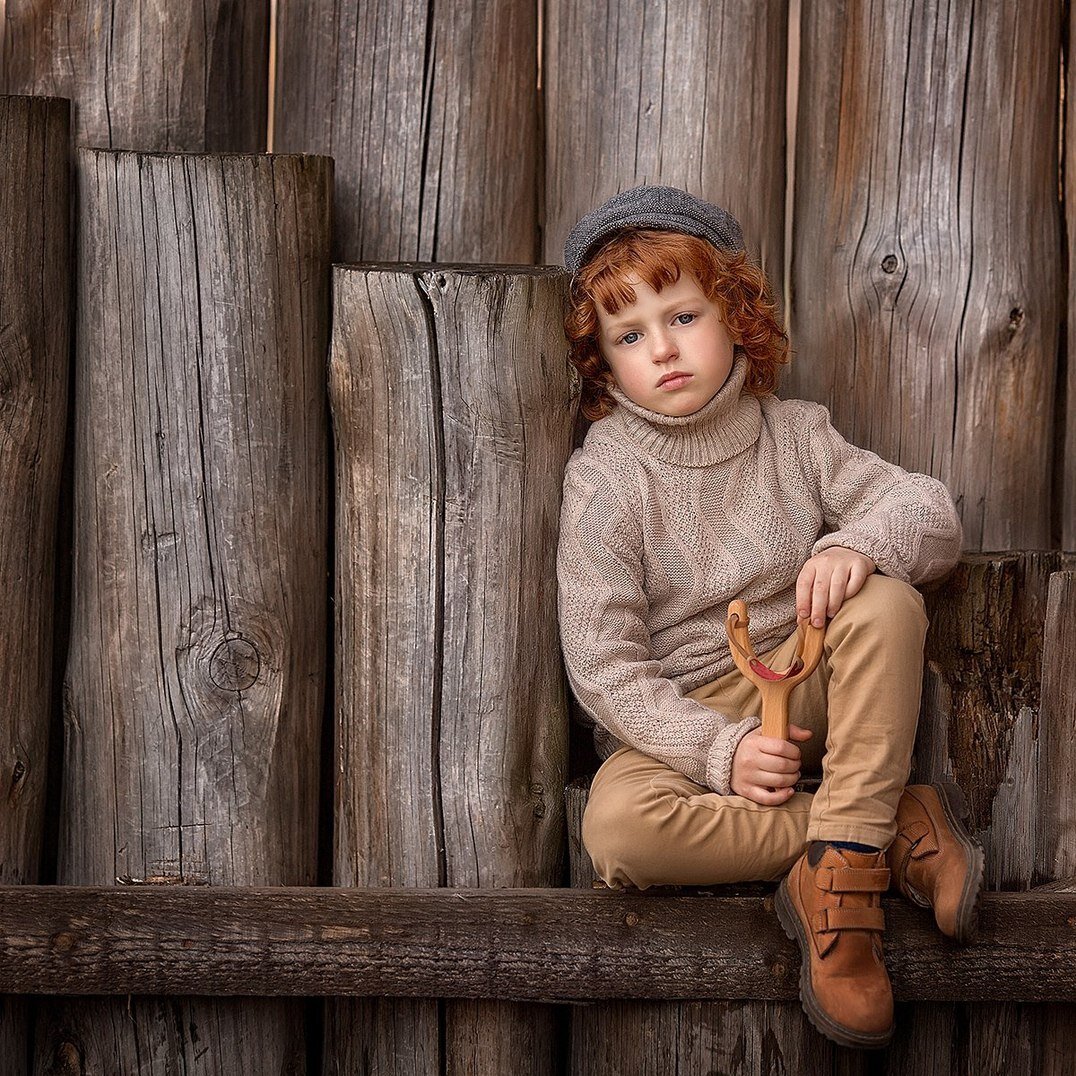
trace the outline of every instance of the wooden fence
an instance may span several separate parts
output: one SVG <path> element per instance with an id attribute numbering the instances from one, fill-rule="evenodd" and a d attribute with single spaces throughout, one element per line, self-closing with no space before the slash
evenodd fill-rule
<path id="1" fill-rule="evenodd" d="M 1076 415 L 1064 299 L 1071 288 L 1060 225 L 1070 140 L 1058 141 L 1059 51 L 1070 35 L 1061 6 L 778 4 L 559 5 L 333 6 L 220 4 L 190 12 L 13 2 L 0 15 L 0 92 L 0 120 L 0 499 L 9 618 L 0 663 L 9 719 L 0 724 L 0 1007 L 0 1071 L 570 1072 L 849 1071 L 870 1062 L 817 1036 L 795 1002 L 796 958 L 757 888 L 721 899 L 570 892 L 591 882 L 577 827 L 595 757 L 572 727 L 556 639 L 554 557 L 562 464 L 582 435 L 560 329 L 565 276 L 553 266 L 570 221 L 599 200 L 638 181 L 679 183 L 732 208 L 789 309 L 796 358 L 780 393 L 822 400 L 850 440 L 947 482 L 965 522 L 969 556 L 934 595 L 915 779 L 953 774 L 969 793 L 991 874 L 981 942 L 961 956 L 934 940 L 920 911 L 886 900 L 900 1034 L 884 1063 L 896 1071 L 1067 1071 L 1075 990 L 1065 971 L 1075 850 L 1070 847 L 1076 598 Z M 717 949 L 715 933 L 748 930 L 739 948 Z"/>

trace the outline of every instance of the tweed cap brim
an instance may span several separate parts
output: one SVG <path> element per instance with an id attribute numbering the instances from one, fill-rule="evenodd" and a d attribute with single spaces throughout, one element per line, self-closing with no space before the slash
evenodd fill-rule
<path id="1" fill-rule="evenodd" d="M 570 230 L 564 249 L 565 266 L 573 273 L 577 272 L 604 240 L 625 228 L 638 227 L 682 232 L 703 238 L 721 250 L 740 251 L 746 249 L 739 222 L 726 210 L 675 187 L 642 185 L 619 193 L 601 206 L 582 217 Z"/>

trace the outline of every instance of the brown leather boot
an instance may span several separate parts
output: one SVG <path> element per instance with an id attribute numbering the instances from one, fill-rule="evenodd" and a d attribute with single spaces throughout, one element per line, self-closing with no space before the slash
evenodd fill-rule
<path id="1" fill-rule="evenodd" d="M 892 988 L 883 957 L 884 914 L 880 896 L 889 886 L 890 872 L 885 863 L 885 852 L 859 852 L 813 841 L 780 884 L 775 895 L 775 907 L 784 932 L 799 945 L 801 956 L 800 999 L 809 1020 L 824 1036 L 843 1046 L 870 1048 L 888 1045 L 894 1030 Z"/>
<path id="2" fill-rule="evenodd" d="M 915 904 L 933 908 L 936 923 L 941 932 L 962 944 L 970 943 L 977 930 L 984 875 L 984 853 L 981 844 L 969 834 L 962 822 L 970 815 L 962 791 L 951 781 L 939 781 L 929 784 L 908 785 L 903 791 L 897 807 L 897 835 L 887 851 L 887 860 L 894 887 Z"/>

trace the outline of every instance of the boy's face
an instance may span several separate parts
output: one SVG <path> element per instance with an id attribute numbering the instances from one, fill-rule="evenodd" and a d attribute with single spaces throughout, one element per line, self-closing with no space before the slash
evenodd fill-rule
<path id="1" fill-rule="evenodd" d="M 600 303 L 596 304 L 600 326 L 599 347 L 621 391 L 640 406 L 668 416 L 687 416 L 707 404 L 723 385 L 733 365 L 735 341 L 724 324 L 719 307 L 707 298 L 694 275 L 684 271 L 677 282 L 657 292 L 633 275 L 626 279 L 636 293 L 636 301 L 610 316 Z M 689 376 L 661 381 L 675 371 Z"/>

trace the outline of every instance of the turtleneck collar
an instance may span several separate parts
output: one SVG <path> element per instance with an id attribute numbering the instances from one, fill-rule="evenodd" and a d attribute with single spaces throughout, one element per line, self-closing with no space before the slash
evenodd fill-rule
<path id="1" fill-rule="evenodd" d="M 690 415 L 670 416 L 643 407 L 633 401 L 613 382 L 606 388 L 618 405 L 606 418 L 612 429 L 619 429 L 650 454 L 666 461 L 696 467 L 723 462 L 757 441 L 761 425 L 761 408 L 756 397 L 741 393 L 747 373 L 748 361 L 745 352 L 737 345 L 732 366 L 725 382 L 711 400 Z"/>

